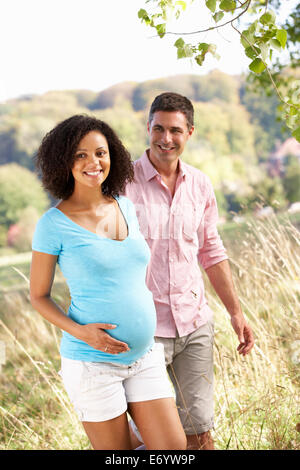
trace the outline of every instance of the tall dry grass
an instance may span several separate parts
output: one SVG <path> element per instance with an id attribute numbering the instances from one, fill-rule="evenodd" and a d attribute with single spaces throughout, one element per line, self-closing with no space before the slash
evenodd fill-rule
<path id="1" fill-rule="evenodd" d="M 255 345 L 250 355 L 242 357 L 236 353 L 237 340 L 228 320 L 228 315 L 207 284 L 208 302 L 215 309 L 215 374 L 216 380 L 215 409 L 216 413 L 215 436 L 220 448 L 243 449 L 293 449 L 300 448 L 300 435 L 295 427 L 300 420 L 299 399 L 300 331 L 299 327 L 300 309 L 300 232 L 286 219 L 284 223 L 279 223 L 278 218 L 274 217 L 266 221 L 249 223 L 247 233 L 228 249 L 235 281 L 243 311 L 254 332 L 255 338 Z"/>
<path id="2" fill-rule="evenodd" d="M 299 316 L 300 292 L 299 284 L 300 234 L 288 221 L 280 224 L 275 217 L 265 222 L 249 223 L 247 233 L 227 246 L 232 264 L 233 273 L 243 310 L 254 331 L 256 343 L 250 355 L 244 358 L 236 354 L 237 339 L 230 325 L 229 316 L 206 281 L 207 297 L 215 316 L 215 423 L 214 438 L 218 449 L 300 449 L 300 441 L 296 426 L 300 422 L 299 407 L 299 380 L 300 346 Z M 59 367 L 59 339 L 60 333 L 31 308 L 28 296 L 28 287 L 18 291 L 10 290 L 0 295 L 0 340 L 5 341 L 7 348 L 7 360 L 2 370 L 0 381 L 0 449 L 90 449 L 89 443 L 63 389 L 58 373 Z M 66 287 L 58 274 L 54 288 L 54 298 L 66 309 L 69 300 Z"/>

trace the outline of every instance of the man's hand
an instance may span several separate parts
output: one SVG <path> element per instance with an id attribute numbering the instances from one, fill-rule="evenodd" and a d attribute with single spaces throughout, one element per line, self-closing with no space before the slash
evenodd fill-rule
<path id="1" fill-rule="evenodd" d="M 231 315 L 231 323 L 234 330 L 237 335 L 240 342 L 239 346 L 237 347 L 237 351 L 244 356 L 249 353 L 252 348 L 254 344 L 254 338 L 253 333 L 251 327 L 247 324 L 243 315 L 240 314 L 236 315 Z"/>
<path id="2" fill-rule="evenodd" d="M 206 269 L 206 272 L 213 287 L 226 308 L 231 317 L 232 326 L 238 337 L 240 343 L 237 349 L 240 354 L 245 355 L 249 353 L 254 344 L 254 337 L 251 328 L 246 322 L 242 312 L 234 286 L 231 272 L 228 260 L 224 260 Z"/>

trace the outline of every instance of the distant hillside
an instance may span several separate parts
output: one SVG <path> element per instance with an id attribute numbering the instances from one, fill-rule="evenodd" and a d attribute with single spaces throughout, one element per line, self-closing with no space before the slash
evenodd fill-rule
<path id="1" fill-rule="evenodd" d="M 150 104 L 156 95 L 165 91 L 174 91 L 188 96 L 195 105 L 195 132 L 184 154 L 185 160 L 207 172 L 216 186 L 239 179 L 242 188 L 246 188 L 245 184 L 257 178 L 257 164 L 266 160 L 275 148 L 275 143 L 284 140 L 281 130 L 281 126 L 276 120 L 277 97 L 259 96 L 247 88 L 245 81 L 241 76 L 231 76 L 216 70 L 206 75 L 182 75 L 146 81 L 141 83 L 126 82 L 115 85 L 98 93 L 88 90 L 50 91 L 41 95 L 31 95 L 8 101 L 0 106 L 0 165 L 14 162 L 33 170 L 33 157 L 44 135 L 60 121 L 74 114 L 92 114 L 109 123 L 116 131 L 134 159 L 139 157 L 147 145 L 146 123 Z"/>
<path id="2" fill-rule="evenodd" d="M 134 110 L 137 111 L 144 110 L 150 103 L 157 94 L 167 91 L 177 92 L 186 96 L 193 101 L 197 102 L 201 101 L 206 102 L 215 99 L 219 99 L 226 102 L 233 102 L 235 103 L 239 101 L 239 90 L 241 83 L 241 78 L 230 76 L 216 70 L 205 76 L 191 75 L 179 75 L 153 80 L 146 81 L 142 83 L 126 82 L 115 85 L 99 93 L 94 102 L 90 105 L 90 109 L 105 109 L 113 106 L 120 100 L 130 101 Z"/>
<path id="3" fill-rule="evenodd" d="M 247 120 L 253 130 L 255 151 L 259 160 L 264 160 L 275 147 L 275 141 L 283 141 L 280 123 L 276 121 L 276 112 L 277 100 L 275 96 L 269 98 L 257 95 L 246 88 L 246 84 L 243 78 L 238 76 L 231 76 L 215 70 L 206 75 L 181 75 L 147 81 L 141 83 L 131 82 L 120 83 L 98 93 L 87 90 L 52 91 L 41 95 L 32 95 L 12 100 L 0 105 L 0 164 L 15 161 L 32 169 L 31 157 L 44 134 L 59 121 L 75 113 L 92 113 L 107 118 L 128 144 L 135 159 L 146 141 L 145 133 L 138 138 L 137 130 L 144 132 L 149 106 L 156 95 L 164 91 L 174 91 L 188 96 L 195 104 L 204 103 L 200 107 L 209 123 L 210 128 L 215 125 L 217 129 L 208 129 L 208 141 L 214 149 L 215 144 L 210 138 L 222 125 L 214 117 L 215 110 L 220 119 L 227 119 L 226 129 L 231 125 L 225 114 L 238 116 L 243 108 L 248 115 Z M 236 148 L 225 144 L 229 140 L 228 133 L 218 141 L 224 141 L 224 146 L 220 150 L 220 143 L 215 148 L 216 152 L 236 152 Z M 241 134 L 247 132 L 244 124 L 246 116 L 244 113 L 240 124 Z M 204 104 L 215 103 L 209 107 Z M 136 138 L 142 143 L 139 145 Z"/>
<path id="4" fill-rule="evenodd" d="M 188 163 L 200 169 L 209 176 L 213 184 L 221 214 L 227 215 L 232 211 L 236 212 L 253 210 L 257 201 L 273 206 L 276 210 L 285 206 L 290 202 L 299 201 L 299 160 L 286 159 L 285 167 L 276 173 L 271 173 L 268 163 L 277 146 L 285 140 L 286 136 L 282 132 L 281 123 L 276 120 L 276 115 L 278 102 L 276 96 L 268 97 L 256 94 L 247 84 L 242 76 L 231 76 L 215 70 L 206 75 L 182 75 L 141 82 L 125 82 L 110 87 L 100 92 L 83 90 L 50 91 L 41 95 L 29 95 L 8 101 L 0 105 L 0 173 L 6 182 L 10 173 L 20 172 L 16 165 L 34 171 L 33 158 L 44 135 L 59 122 L 75 114 L 91 114 L 107 122 L 113 127 L 126 147 L 130 152 L 133 159 L 138 159 L 148 145 L 148 139 L 146 123 L 150 104 L 157 94 L 166 91 L 174 91 L 185 95 L 193 101 L 195 112 L 195 131 L 186 148 L 182 157 Z M 0 197 L 4 219 L 8 225 L 27 215 L 19 215 L 7 208 L 6 191 Z M 16 184 L 11 179 L 11 186 Z M 2 238 L 7 236 L 3 231 Z"/>

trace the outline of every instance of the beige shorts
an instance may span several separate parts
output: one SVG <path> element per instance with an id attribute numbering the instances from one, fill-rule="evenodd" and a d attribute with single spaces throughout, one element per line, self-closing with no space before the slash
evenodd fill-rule
<path id="1" fill-rule="evenodd" d="M 155 341 L 164 345 L 165 357 L 166 365 L 176 393 L 176 402 L 181 421 L 186 435 L 200 434 L 213 428 L 214 424 L 214 408 L 213 385 L 214 378 L 213 369 L 213 356 L 214 324 L 212 318 L 207 323 L 188 335 L 183 337 L 169 338 L 156 337 Z M 131 419 L 130 424 L 137 437 L 143 442 L 140 434 L 134 422 Z"/>
<path id="2" fill-rule="evenodd" d="M 151 350 L 137 361 L 130 365 L 123 365 L 114 363 L 94 362 L 88 362 L 61 357 L 61 369 L 60 373 L 66 390 L 78 416 L 81 421 L 98 422 L 109 420 L 121 415 L 127 410 L 127 402 L 137 402 L 170 397 L 174 397 L 174 393 L 165 368 L 163 345 L 155 343 Z"/>
<path id="3" fill-rule="evenodd" d="M 166 366 L 175 390 L 178 409 L 182 424 L 187 435 L 198 434 L 205 432 L 213 428 L 214 424 L 214 409 L 213 384 L 214 380 L 213 365 L 213 356 L 214 324 L 211 318 L 207 323 L 185 337 L 169 338 L 155 337 L 156 342 L 164 344 Z"/>

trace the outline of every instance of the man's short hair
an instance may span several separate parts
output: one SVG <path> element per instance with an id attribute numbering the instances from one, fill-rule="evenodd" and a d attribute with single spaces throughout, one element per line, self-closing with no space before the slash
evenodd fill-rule
<path id="1" fill-rule="evenodd" d="M 187 123 L 189 130 L 194 124 L 194 109 L 192 104 L 190 100 L 184 96 L 176 93 L 170 92 L 164 92 L 156 97 L 152 103 L 149 114 L 149 120 L 150 124 L 154 117 L 154 113 L 159 111 L 174 112 L 178 111 L 183 113 L 186 117 Z"/>

